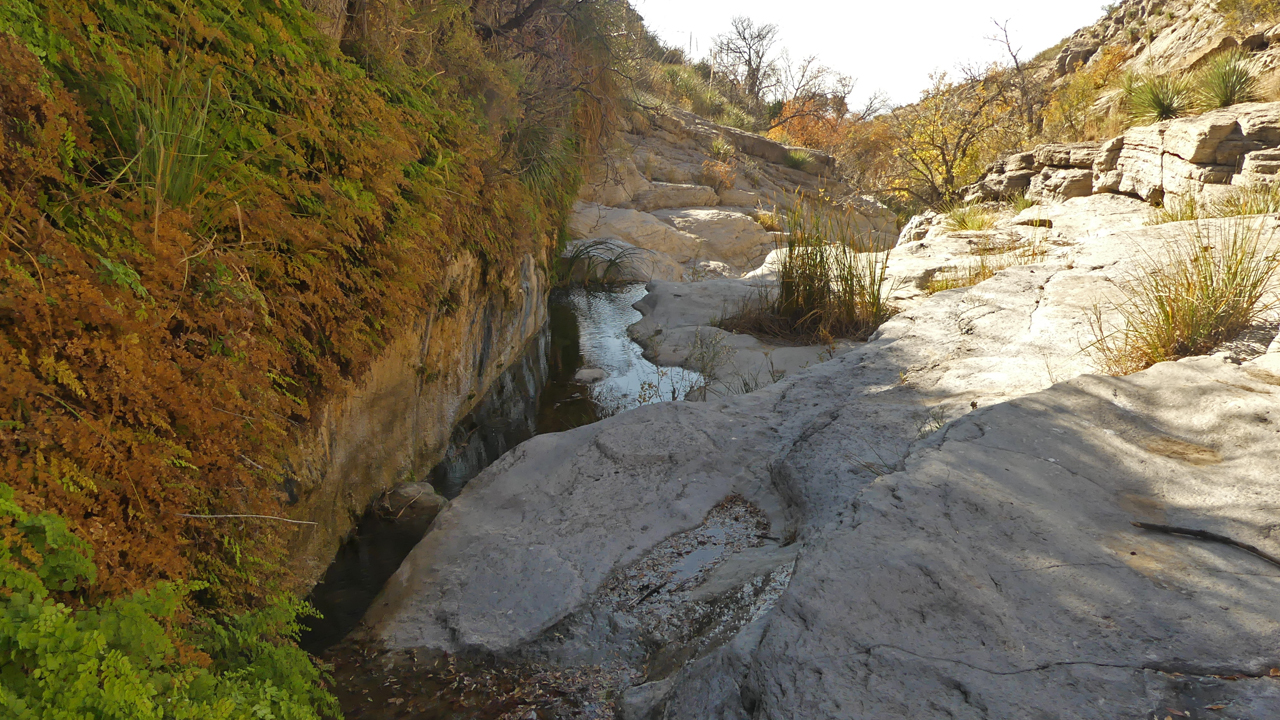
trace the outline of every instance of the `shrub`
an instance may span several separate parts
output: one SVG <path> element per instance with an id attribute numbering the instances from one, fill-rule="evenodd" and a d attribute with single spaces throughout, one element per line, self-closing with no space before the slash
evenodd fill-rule
<path id="1" fill-rule="evenodd" d="M 0 708 L 13 720 L 41 720 L 55 717 L 228 720 L 250 717 L 276 717 L 297 720 L 340 716 L 336 701 L 321 686 L 324 677 L 309 657 L 294 645 L 299 630 L 297 618 L 307 610 L 302 603 L 281 602 L 254 613 L 194 623 L 192 630 L 180 635 L 172 627 L 184 610 L 184 596 L 200 586 L 163 583 L 125 598 L 82 605 L 54 600 L 54 594 L 70 599 L 83 597 L 96 574 L 88 545 L 71 533 L 62 518 L 46 513 L 30 515 L 15 502 L 13 488 L 0 483 L 0 669 Z"/>
<path id="2" fill-rule="evenodd" d="M 1240 103 L 1258 101 L 1261 97 L 1259 82 L 1252 69 L 1249 55 L 1245 52 L 1237 49 L 1215 55 L 1198 74 L 1196 80 L 1196 91 L 1202 108 L 1211 109 L 1226 107 Z"/>
<path id="3" fill-rule="evenodd" d="M 600 239 L 576 243 L 562 258 L 565 266 L 562 282 L 581 282 L 584 286 L 593 284 L 608 285 L 618 282 L 621 272 L 644 255 L 644 250 L 636 247 L 620 247 L 608 240 Z"/>
<path id="4" fill-rule="evenodd" d="M 735 315 L 721 322 L 721 328 L 805 342 L 816 340 L 827 342 L 836 337 L 865 339 L 894 313 L 888 299 L 895 286 L 887 278 L 888 251 L 876 251 L 870 238 L 857 232 L 859 218 L 852 210 L 821 205 L 813 199 L 798 197 L 786 213 L 787 247 L 777 268 L 778 288 L 743 305 Z"/>
<path id="5" fill-rule="evenodd" d="M 714 160 L 704 161 L 698 179 L 699 183 L 710 187 L 719 192 L 733 187 L 737 179 L 737 171 L 733 164 Z"/>
<path id="6" fill-rule="evenodd" d="M 1280 0 L 1218 0 L 1217 9 L 1226 19 L 1229 25 L 1239 28 L 1246 28 L 1251 27 L 1259 23 L 1271 21 L 1280 16 Z"/>
<path id="7" fill-rule="evenodd" d="M 722 162 L 728 162 L 734 159 L 736 155 L 736 150 L 732 143 L 722 138 L 717 138 L 712 142 L 711 149 L 711 156 L 716 160 Z"/>
<path id="8" fill-rule="evenodd" d="M 1145 76 L 1126 78 L 1123 89 L 1130 117 L 1133 122 L 1141 124 L 1149 124 L 1184 116 L 1190 112 L 1194 105 L 1194 95 L 1190 83 L 1184 78 L 1177 76 Z"/>
<path id="9" fill-rule="evenodd" d="M 994 212 L 980 205 L 974 204 L 965 205 L 959 204 L 944 209 L 944 215 L 941 226 L 948 231 L 979 231 L 993 229 L 998 218 Z"/>
<path id="10" fill-rule="evenodd" d="M 1280 268 L 1280 260 L 1270 246 L 1273 236 L 1262 237 L 1261 225 L 1243 219 L 1210 226 L 1198 222 L 1186 239 L 1172 244 L 1161 258 L 1148 258 L 1122 287 L 1124 298 L 1110 305 L 1122 319 L 1122 327 L 1113 331 L 1104 326 L 1101 307 L 1096 307 L 1092 325 L 1095 339 L 1090 347 L 1106 372 L 1119 376 L 1140 370 L 1157 363 L 1204 353 L 1244 331 L 1271 307 L 1263 301 Z"/>

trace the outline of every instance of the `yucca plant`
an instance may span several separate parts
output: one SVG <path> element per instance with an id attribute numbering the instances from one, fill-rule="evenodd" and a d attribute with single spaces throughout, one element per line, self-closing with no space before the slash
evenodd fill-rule
<path id="1" fill-rule="evenodd" d="M 1197 223 L 1184 240 L 1172 244 L 1160 258 L 1148 257 L 1124 286 L 1124 299 L 1111 305 L 1121 318 L 1122 326 L 1114 331 L 1104 327 L 1101 308 L 1096 306 L 1092 325 L 1096 340 L 1090 347 L 1105 371 L 1115 375 L 1129 374 L 1161 362 L 1206 353 L 1222 342 L 1230 340 L 1254 324 L 1274 304 L 1265 300 L 1272 293 L 1280 262 L 1273 243 L 1274 233 L 1264 233 L 1258 221 L 1238 220 L 1213 225 Z"/>
<path id="2" fill-rule="evenodd" d="M 1195 96 L 1190 85 L 1184 77 L 1171 76 L 1157 76 L 1127 77 L 1122 85 L 1131 120 L 1139 124 L 1149 124 L 1184 116 L 1194 108 Z"/>
<path id="3" fill-rule="evenodd" d="M 1249 54 L 1237 48 L 1214 56 L 1196 77 L 1196 93 L 1201 107 L 1207 110 L 1226 107 L 1245 102 L 1253 102 L 1261 99 L 1260 84 L 1253 70 Z"/>

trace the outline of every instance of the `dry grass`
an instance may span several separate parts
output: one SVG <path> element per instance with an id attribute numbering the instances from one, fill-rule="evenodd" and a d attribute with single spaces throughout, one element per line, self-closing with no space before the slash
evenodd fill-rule
<path id="1" fill-rule="evenodd" d="M 980 231 L 994 228 L 998 217 L 993 211 L 980 205 L 955 205 L 945 210 L 942 225 L 943 229 L 947 231 Z"/>
<path id="2" fill-rule="evenodd" d="M 1110 331 L 1104 324 L 1102 307 L 1096 306 L 1092 324 L 1095 338 L 1090 348 L 1104 370 L 1113 375 L 1126 375 L 1157 363 L 1205 353 L 1221 343 L 1231 339 L 1250 327 L 1275 303 L 1266 299 L 1273 286 L 1280 263 L 1273 244 L 1274 232 L 1264 233 L 1262 222 L 1238 220 L 1222 224 L 1196 224 L 1184 240 L 1171 244 L 1159 258 L 1149 257 L 1123 286 L 1124 299 L 1109 306 L 1121 317 L 1122 327 Z"/>
<path id="3" fill-rule="evenodd" d="M 1047 250 L 1041 241 L 1005 240 L 994 239 L 976 244 L 971 252 L 979 259 L 963 267 L 947 269 L 936 274 L 925 287 L 925 292 L 930 295 L 948 290 L 973 286 L 992 277 L 997 273 L 1010 267 L 1033 264 L 1043 261 L 1047 254 Z"/>
<path id="4" fill-rule="evenodd" d="M 1235 189 L 1224 198 L 1214 201 L 1203 200 L 1192 195 L 1176 196 L 1152 211 L 1148 220 L 1148 225 L 1155 225 L 1204 219 L 1280 213 L 1280 186 L 1268 184 L 1255 184 Z"/>
<path id="5" fill-rule="evenodd" d="M 778 269 L 778 287 L 744 303 L 734 315 L 721 321 L 720 326 L 727 330 L 765 336 L 792 343 L 828 342 L 836 337 L 865 339 L 894 313 L 887 299 L 894 288 L 887 278 L 888 251 L 876 252 L 870 237 L 857 233 L 858 218 L 852 211 L 823 205 L 810 198 L 797 198 L 785 215 L 785 226 L 788 232 L 787 250 Z"/>

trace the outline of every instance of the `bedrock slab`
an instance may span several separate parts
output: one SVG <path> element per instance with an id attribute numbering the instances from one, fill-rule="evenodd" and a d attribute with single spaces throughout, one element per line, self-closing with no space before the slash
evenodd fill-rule
<path id="1" fill-rule="evenodd" d="M 1280 713 L 1280 688 L 1267 674 L 1280 664 L 1280 608 L 1273 601 L 1280 570 L 1236 548 L 1137 529 L 1131 520 L 1195 528 L 1230 536 L 1277 555 L 1275 458 L 1280 457 L 1280 354 L 1236 365 L 1217 357 L 1166 364 L 1121 380 L 1094 376 L 1083 346 L 1092 306 L 1157 246 L 1186 229 L 1163 226 L 1088 233 L 1044 263 L 1008 268 L 982 284 L 929 296 L 885 324 L 873 340 L 752 394 L 720 401 L 649 406 L 571 432 L 534 438 L 492 466 L 440 515 L 367 616 L 370 636 L 388 650 L 431 650 L 595 663 L 612 656 L 633 664 L 636 688 L 618 688 L 627 713 L 669 718 L 1142 717 L 1170 708 L 1199 717 L 1264 718 Z M 681 533 L 703 532 L 712 513 L 730 499 L 758 513 L 768 545 L 723 553 L 648 590 L 623 583 Z M 707 618 L 705 600 L 786 577 L 777 597 L 739 613 L 728 637 L 681 639 L 680 653 L 647 641 L 636 613 L 657 602 L 670 618 Z M 624 602 L 610 600 L 609 587 L 633 587 Z"/>

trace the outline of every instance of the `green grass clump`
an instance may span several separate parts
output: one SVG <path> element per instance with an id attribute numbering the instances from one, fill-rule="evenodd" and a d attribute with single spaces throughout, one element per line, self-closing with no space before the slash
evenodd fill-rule
<path id="1" fill-rule="evenodd" d="M 778 338 L 792 342 L 828 342 L 835 338 L 866 339 L 895 312 L 888 298 L 896 286 L 887 279 L 889 251 L 877 251 L 871 238 L 858 232 L 858 217 L 852 210 L 825 206 L 810 198 L 798 198 L 785 213 L 785 226 L 788 232 L 787 249 L 777 270 L 778 289 L 746 304 L 733 316 L 721 322 L 721 328 Z"/>
<path id="2" fill-rule="evenodd" d="M 1145 76 L 1126 78 L 1123 89 L 1131 120 L 1138 124 L 1150 124 L 1187 115 L 1195 106 L 1195 94 L 1190 84 L 1185 78 L 1178 76 Z"/>
<path id="3" fill-rule="evenodd" d="M 993 229 L 998 218 L 994 212 L 980 205 L 972 204 L 970 205 L 955 205 L 945 210 L 942 225 L 943 229 L 949 231 L 979 231 Z"/>
<path id="4" fill-rule="evenodd" d="M 565 266 L 562 278 L 563 283 L 580 283 L 585 286 L 590 285 L 612 285 L 621 281 L 623 271 L 629 268 L 646 253 L 643 249 L 635 247 L 620 247 L 608 240 L 599 239 L 577 243 L 562 257 Z"/>
<path id="5" fill-rule="evenodd" d="M 1211 109 L 1222 108 L 1241 103 L 1261 100 L 1260 84 L 1252 68 L 1248 53 L 1237 48 L 1214 56 L 1196 77 L 1196 91 L 1202 108 Z"/>
<path id="6" fill-rule="evenodd" d="M 803 150 L 789 150 L 785 159 L 785 165 L 789 168 L 802 171 L 808 171 L 812 165 L 813 161 L 813 155 Z"/>
<path id="7" fill-rule="evenodd" d="M 1269 233 L 1265 238 L 1259 223 L 1236 219 L 1223 225 L 1207 226 L 1198 223 L 1186 238 L 1167 247 L 1163 257 L 1147 259 L 1124 286 L 1124 299 L 1110 305 L 1122 318 L 1122 327 L 1110 331 L 1103 324 L 1101 307 L 1096 307 L 1092 325 L 1096 341 L 1090 346 L 1105 371 L 1116 376 L 1132 373 L 1157 363 L 1205 353 L 1249 328 L 1273 305 L 1264 301 L 1273 286 L 1280 263 Z"/>
<path id="8" fill-rule="evenodd" d="M 1015 212 L 1020 213 L 1032 207 L 1036 207 L 1041 203 L 1037 200 L 1028 198 L 1025 193 L 1020 193 L 1011 198 L 1011 204 Z"/>

